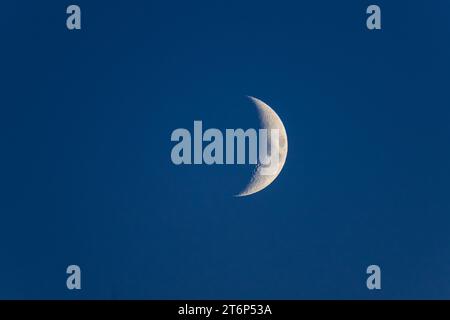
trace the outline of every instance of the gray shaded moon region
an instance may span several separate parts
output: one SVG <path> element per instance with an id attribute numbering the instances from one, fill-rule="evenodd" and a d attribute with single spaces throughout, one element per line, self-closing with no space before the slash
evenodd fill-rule
<path id="1" fill-rule="evenodd" d="M 277 177 L 281 171 L 285 163 L 288 150 L 288 145 L 287 134 L 283 123 L 279 117 L 273 109 L 261 100 L 250 96 L 249 98 L 254 104 L 257 109 L 261 128 L 268 131 L 267 146 L 268 158 L 273 159 L 272 155 L 278 154 L 278 165 L 273 174 L 262 174 L 263 168 L 268 166 L 261 163 L 260 159 L 259 159 L 251 178 L 248 184 L 244 187 L 242 191 L 235 195 L 237 197 L 241 197 L 251 195 L 262 190 L 271 184 Z M 270 135 L 271 129 L 279 129 L 279 139 L 278 148 L 272 144 Z M 277 150 L 271 150 L 273 149 L 279 149 Z"/>

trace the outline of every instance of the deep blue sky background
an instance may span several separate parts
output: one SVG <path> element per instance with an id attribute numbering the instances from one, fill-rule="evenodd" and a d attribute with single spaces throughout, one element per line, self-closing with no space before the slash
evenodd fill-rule
<path id="1" fill-rule="evenodd" d="M 1 5 L 0 37 L 0 298 L 291 298 L 365 298 L 450 298 L 450 4 L 446 1 L 226 1 L 76 1 L 82 8 L 82 31 L 68 31 L 65 26 L 67 1 L 9 1 Z M 246 184 L 251 168 L 246 166 L 175 166 L 170 162 L 171 131 L 180 127 L 192 128 L 193 120 L 203 120 L 205 127 L 227 128 L 252 127 L 256 115 L 244 95 L 254 95 L 271 105 L 284 121 L 289 137 L 289 155 L 284 169 L 272 186 L 250 198 L 231 197 Z M 374 3 L 382 6 L 382 31 L 370 32 L 365 27 L 367 5 Z M 82 291 L 67 291 L 65 268 L 72 263 L 82 267 Z M 369 291 L 366 287 L 366 266 L 377 263 L 382 269 L 382 291 Z"/>

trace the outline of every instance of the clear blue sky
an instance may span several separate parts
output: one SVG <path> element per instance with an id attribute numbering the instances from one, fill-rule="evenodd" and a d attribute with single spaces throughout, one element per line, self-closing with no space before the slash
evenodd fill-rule
<path id="1" fill-rule="evenodd" d="M 369 32 L 365 26 L 367 1 L 225 1 L 75 1 L 82 9 L 82 31 L 67 31 L 65 9 L 72 1 L 10 1 L 3 3 L 0 21 L 0 298 L 186 298 L 269 298 L 278 299 L 317 298 L 450 298 L 450 21 L 449 1 L 375 1 L 382 9 L 382 31 Z M 175 166 L 170 162 L 171 131 L 180 127 L 192 128 L 193 120 L 202 120 L 205 127 L 227 128 L 252 127 L 255 116 L 245 94 L 258 97 L 273 107 L 284 121 L 289 139 L 289 154 L 283 172 L 269 188 L 249 198 L 231 197 L 244 186 L 252 168 L 246 166 Z M 65 267 L 77 263 L 82 268 L 82 291 L 67 291 Z M 382 268 L 382 291 L 367 291 L 365 269 L 372 263 Z"/>

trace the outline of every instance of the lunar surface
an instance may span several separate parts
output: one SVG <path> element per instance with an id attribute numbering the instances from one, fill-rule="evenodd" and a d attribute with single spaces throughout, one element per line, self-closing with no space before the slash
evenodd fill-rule
<path id="1" fill-rule="evenodd" d="M 278 155 L 278 165 L 273 172 L 274 173 L 268 175 L 264 173 L 264 169 L 267 165 L 261 163 L 261 159 L 258 158 L 258 162 L 249 183 L 235 196 L 240 197 L 251 195 L 262 190 L 271 184 L 277 177 L 281 171 L 285 163 L 288 150 L 288 144 L 286 130 L 281 120 L 274 110 L 261 100 L 253 97 L 249 97 L 257 109 L 261 129 L 267 129 L 268 134 L 267 143 L 268 158 L 271 162 L 275 155 Z M 279 142 L 278 144 L 271 142 L 271 129 L 279 129 Z M 266 163 L 267 159 L 263 162 Z"/>

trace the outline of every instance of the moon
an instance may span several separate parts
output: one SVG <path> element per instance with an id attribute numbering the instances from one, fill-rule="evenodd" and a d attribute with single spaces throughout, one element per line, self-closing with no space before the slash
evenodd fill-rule
<path id="1" fill-rule="evenodd" d="M 234 196 L 238 197 L 242 197 L 251 195 L 264 189 L 272 183 L 277 177 L 283 168 L 284 164 L 285 164 L 288 150 L 288 145 L 287 134 L 283 123 L 278 115 L 272 108 L 262 101 L 254 97 L 249 96 L 248 98 L 252 101 L 257 110 L 261 128 L 263 129 L 267 129 L 268 135 L 268 140 L 267 138 L 268 145 L 267 150 L 270 152 L 268 157 L 272 159 L 274 154 L 278 153 L 278 166 L 273 174 L 267 175 L 262 174 L 263 165 L 258 156 L 258 162 L 249 183 L 242 189 L 243 190 Z M 277 148 L 271 142 L 271 134 L 270 136 L 271 129 L 279 129 L 279 139 L 278 150 L 272 150 Z"/>

